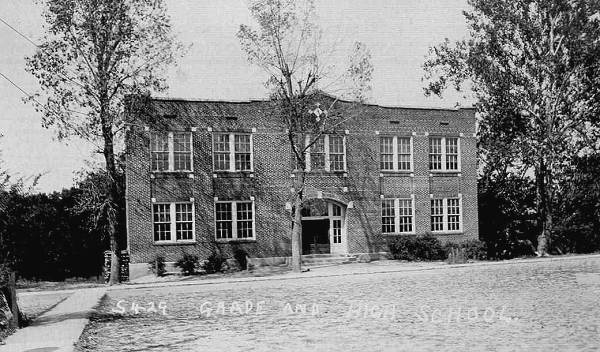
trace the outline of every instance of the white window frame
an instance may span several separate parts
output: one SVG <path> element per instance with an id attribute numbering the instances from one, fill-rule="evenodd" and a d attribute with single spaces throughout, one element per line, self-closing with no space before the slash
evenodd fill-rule
<path id="1" fill-rule="evenodd" d="M 394 226 L 395 232 L 382 232 L 382 234 L 389 235 L 397 234 L 401 235 L 410 234 L 416 234 L 415 209 L 415 199 L 413 193 L 410 198 L 391 198 L 389 197 L 381 198 L 381 201 L 387 201 L 394 200 Z M 411 213 L 412 231 L 408 231 L 400 232 L 400 200 L 411 200 Z M 380 221 L 382 217 L 380 210 Z M 381 202 L 380 203 L 381 208 Z"/>
<path id="2" fill-rule="evenodd" d="M 379 148 L 379 158 L 380 170 L 383 172 L 406 172 L 410 173 L 414 172 L 414 145 L 412 136 L 402 135 L 380 135 Z M 381 138 L 385 137 L 389 138 L 392 137 L 393 139 L 392 145 L 393 147 L 393 169 L 381 169 Z M 398 163 L 399 165 L 399 150 L 398 139 L 401 138 L 410 138 L 410 147 L 411 151 L 410 156 L 410 169 L 400 169 Z"/>
<path id="3" fill-rule="evenodd" d="M 430 173 L 445 173 L 443 172 L 454 173 L 461 172 L 461 138 L 458 136 L 438 136 L 434 135 L 429 137 L 428 144 L 428 156 L 427 160 Z M 431 169 L 430 160 L 430 151 L 431 139 L 435 138 L 441 139 L 441 169 Z M 448 138 L 453 138 L 457 139 L 457 150 L 458 154 L 457 159 L 457 169 L 447 169 L 447 154 L 446 139 Z"/>
<path id="4" fill-rule="evenodd" d="M 167 170 L 150 170 L 154 173 L 181 172 L 184 173 L 194 173 L 194 160 L 193 133 L 188 131 L 167 131 L 168 153 L 168 166 L 169 166 Z M 174 133 L 184 133 L 189 135 L 190 141 L 190 170 L 176 170 L 175 167 Z M 152 131 L 150 138 L 150 167 L 152 168 L 153 155 L 154 151 L 153 148 L 153 141 L 154 135 L 162 133 L 158 131 Z"/>
<path id="5" fill-rule="evenodd" d="M 152 217 L 151 221 L 152 225 L 152 236 L 154 244 L 187 243 L 196 243 L 196 232 L 195 221 L 196 217 L 195 206 L 195 202 L 191 201 L 178 201 L 176 202 L 152 202 Z M 164 240 L 154 241 L 154 205 L 169 205 L 170 219 L 170 228 L 171 240 Z M 192 205 L 192 239 L 181 240 L 177 240 L 176 227 L 176 204 L 185 204 Z"/>
<path id="6" fill-rule="evenodd" d="M 256 241 L 256 223 L 255 218 L 256 216 L 255 201 L 252 199 L 249 200 L 215 200 L 213 208 L 214 230 L 214 236 L 215 240 L 220 242 L 241 241 Z M 216 204 L 222 204 L 227 203 L 231 204 L 231 208 L 232 234 L 232 238 L 217 238 L 217 223 Z M 237 218 L 237 203 L 251 203 L 252 215 L 252 237 L 238 237 Z"/>
<path id="7" fill-rule="evenodd" d="M 462 196 L 460 193 L 458 196 L 444 197 L 439 197 L 433 198 L 430 200 L 437 199 L 442 199 L 442 217 L 443 223 L 442 230 L 431 230 L 431 219 L 432 215 L 430 213 L 430 229 L 432 233 L 464 233 L 463 222 L 463 205 Z M 459 215 L 459 230 L 448 230 L 448 199 L 458 199 Z"/>
<path id="8" fill-rule="evenodd" d="M 325 165 L 324 172 L 347 172 L 347 150 L 346 146 L 347 144 L 345 135 L 337 135 L 335 136 L 342 137 L 344 161 L 343 170 L 331 170 L 330 149 L 329 142 L 329 138 L 330 134 L 324 134 L 320 137 L 323 137 L 325 160 Z M 309 147 L 305 152 L 306 167 L 306 171 L 311 172 L 311 148 Z M 309 145 L 312 140 L 311 135 L 305 135 L 305 147 Z M 320 169 L 315 171 L 321 171 Z"/>
<path id="9" fill-rule="evenodd" d="M 212 143 L 211 147 L 212 153 L 212 166 L 213 172 L 229 172 L 233 173 L 238 172 L 254 172 L 254 154 L 253 137 L 253 133 L 247 132 L 219 132 L 217 131 L 212 133 Z M 236 170 L 235 159 L 235 135 L 245 135 L 249 136 L 250 142 L 250 170 Z M 229 170 L 219 170 L 215 169 L 215 135 L 228 135 L 229 141 Z"/>

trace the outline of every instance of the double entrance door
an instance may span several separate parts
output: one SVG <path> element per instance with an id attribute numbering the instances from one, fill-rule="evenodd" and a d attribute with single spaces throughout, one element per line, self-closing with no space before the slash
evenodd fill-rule
<path id="1" fill-rule="evenodd" d="M 315 214 L 307 213 L 308 216 L 303 216 L 302 225 L 302 254 L 344 254 L 347 252 L 346 239 L 343 218 L 343 210 L 341 206 L 333 203 L 325 203 L 327 211 L 320 214 Z"/>

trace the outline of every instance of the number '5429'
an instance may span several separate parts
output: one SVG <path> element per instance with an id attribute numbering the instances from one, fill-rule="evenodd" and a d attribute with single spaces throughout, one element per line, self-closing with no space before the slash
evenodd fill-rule
<path id="1" fill-rule="evenodd" d="M 128 313 L 133 314 L 139 314 L 146 313 L 167 315 L 166 311 L 167 307 L 166 302 L 162 301 L 157 304 L 154 302 L 145 302 L 141 303 L 133 301 L 129 302 L 125 300 L 119 300 L 116 305 L 116 308 L 111 310 L 115 314 L 124 314 Z"/>

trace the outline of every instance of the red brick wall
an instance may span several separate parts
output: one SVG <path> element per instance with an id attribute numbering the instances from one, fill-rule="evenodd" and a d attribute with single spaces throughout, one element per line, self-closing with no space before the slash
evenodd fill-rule
<path id="1" fill-rule="evenodd" d="M 290 216 L 284 205 L 292 200 L 292 158 L 284 127 L 272 113 L 274 109 L 266 102 L 195 102 L 175 100 L 152 100 L 148 114 L 129 116 L 131 127 L 127 134 L 127 194 L 128 242 L 132 263 L 148 262 L 157 254 L 165 256 L 167 262 L 176 260 L 186 251 L 206 258 L 216 245 L 229 256 L 233 248 L 242 247 L 251 257 L 290 256 Z M 416 233 L 423 234 L 430 230 L 430 196 L 455 196 L 462 194 L 464 232 L 458 235 L 440 235 L 440 239 L 456 241 L 478 237 L 477 223 L 476 146 L 474 109 L 449 110 L 390 108 L 368 106 L 345 111 L 350 120 L 336 131 L 344 134 L 346 129 L 347 173 L 314 173 L 308 176 L 306 198 L 315 198 L 321 193 L 324 198 L 330 198 L 346 204 L 350 202 L 355 206 L 346 212 L 347 240 L 349 253 L 387 251 L 385 236 L 381 235 L 380 194 L 389 197 L 415 197 Z M 193 126 L 194 178 L 185 173 L 171 174 L 154 174 L 150 172 L 149 130 L 191 130 Z M 196 243 L 181 245 L 158 245 L 153 242 L 151 210 L 153 197 L 158 201 L 186 201 L 194 197 L 196 213 Z M 254 157 L 254 174 L 218 174 L 214 177 L 212 169 L 212 131 L 253 131 Z M 221 200 L 242 200 L 255 197 L 256 241 L 237 242 L 229 244 L 214 243 L 214 198 Z M 381 134 L 413 136 L 414 173 L 387 173 L 380 177 L 379 162 L 379 138 Z M 428 138 L 428 134 L 461 136 L 461 172 L 441 175 L 431 174 L 428 168 Z"/>

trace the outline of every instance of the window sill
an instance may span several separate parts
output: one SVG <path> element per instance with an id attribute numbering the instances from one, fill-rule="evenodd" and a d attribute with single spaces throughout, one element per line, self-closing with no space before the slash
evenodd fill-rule
<path id="1" fill-rule="evenodd" d="M 254 177 L 254 171 L 213 171 L 213 177 L 216 178 L 237 178 L 250 177 Z"/>
<path id="2" fill-rule="evenodd" d="M 333 176 L 342 175 L 348 172 L 344 170 L 329 171 L 323 170 L 309 170 L 311 171 L 306 171 L 306 174 L 311 175 L 320 175 L 318 176 L 325 175 Z"/>
<path id="3" fill-rule="evenodd" d="M 155 178 L 158 177 L 189 177 L 190 175 L 194 175 L 194 171 L 152 171 L 150 176 Z"/>
<path id="4" fill-rule="evenodd" d="M 189 245 L 195 245 L 197 242 L 194 240 L 187 240 L 183 241 L 157 241 L 153 242 L 153 245 L 156 246 L 170 246 Z"/>
<path id="5" fill-rule="evenodd" d="M 216 239 L 216 242 L 219 243 L 255 243 L 256 241 L 256 239 L 252 238 L 248 238 L 244 239 Z"/>
<path id="6" fill-rule="evenodd" d="M 456 231 L 431 231 L 431 234 L 436 235 L 459 235 L 464 234 L 464 231 L 460 230 Z"/>
<path id="7" fill-rule="evenodd" d="M 153 170 L 150 172 L 157 174 L 165 174 L 182 173 L 192 173 L 195 171 L 191 170 Z"/>
<path id="8" fill-rule="evenodd" d="M 404 175 L 408 175 L 415 172 L 412 170 L 380 170 L 380 173 L 386 175 L 399 175 L 397 174 Z"/>
<path id="9" fill-rule="evenodd" d="M 443 175 L 452 174 L 457 174 L 461 173 L 461 170 L 429 170 L 429 173 L 432 174 L 439 174 Z"/>
<path id="10" fill-rule="evenodd" d="M 402 236 L 407 235 L 412 236 L 416 235 L 416 232 L 401 232 L 399 233 L 396 232 L 392 233 L 382 233 L 382 235 L 387 236 L 394 236 L 394 237 L 398 236 Z"/>

